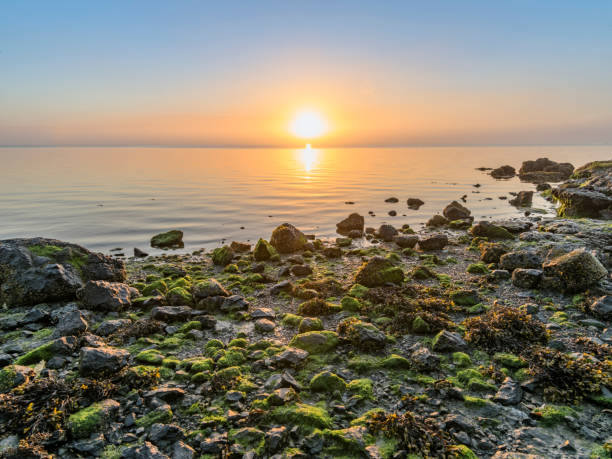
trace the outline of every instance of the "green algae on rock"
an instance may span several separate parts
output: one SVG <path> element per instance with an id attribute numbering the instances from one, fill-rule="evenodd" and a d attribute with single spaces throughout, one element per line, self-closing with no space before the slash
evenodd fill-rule
<path id="1" fill-rule="evenodd" d="M 375 287 L 382 286 L 388 283 L 402 284 L 404 277 L 404 273 L 401 268 L 396 266 L 386 258 L 375 256 L 365 263 L 364 263 L 355 276 L 355 282 L 366 287 Z"/>
<path id="2" fill-rule="evenodd" d="M 164 248 L 181 247 L 183 246 L 183 232 L 179 230 L 171 230 L 166 232 L 158 234 L 152 237 L 150 243 L 152 247 Z"/>

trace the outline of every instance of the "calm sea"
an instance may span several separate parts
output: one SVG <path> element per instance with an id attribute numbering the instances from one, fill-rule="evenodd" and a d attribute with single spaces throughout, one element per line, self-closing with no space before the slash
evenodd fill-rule
<path id="1" fill-rule="evenodd" d="M 185 250 L 218 246 L 225 240 L 255 241 L 260 236 L 269 237 L 271 230 L 281 222 L 290 222 L 306 232 L 322 237 L 335 236 L 335 223 L 354 211 L 366 215 L 366 225 L 376 227 L 385 221 L 400 227 L 405 222 L 416 228 L 451 201 L 467 195 L 467 205 L 477 219 L 519 216 L 520 212 L 498 197 L 509 196 L 510 191 L 531 190 L 535 187 L 517 179 L 497 181 L 475 168 L 509 164 L 518 169 L 523 160 L 545 157 L 579 166 L 591 160 L 612 158 L 612 146 L 555 146 L 551 147 L 482 147 L 303 149 L 106 148 L 0 148 L 0 238 L 43 236 L 79 243 L 91 249 L 107 252 L 114 248 L 123 248 L 128 256 L 134 247 L 157 253 L 148 247 L 151 235 L 171 229 L 184 230 Z M 426 203 L 418 211 L 407 209 L 406 198 L 421 198 Z M 536 196 L 533 206 L 552 212 L 551 204 Z M 400 199 L 398 204 L 384 203 L 391 195 Z M 398 213 L 394 218 L 387 215 L 392 209 Z"/>

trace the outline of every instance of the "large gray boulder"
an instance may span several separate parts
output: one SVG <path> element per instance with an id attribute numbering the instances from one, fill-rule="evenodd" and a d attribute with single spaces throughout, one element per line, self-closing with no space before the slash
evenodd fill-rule
<path id="1" fill-rule="evenodd" d="M 128 365 L 129 352 L 125 350 L 112 347 L 105 346 L 96 348 L 90 347 L 83 347 L 80 352 L 79 371 L 84 376 L 95 376 L 115 373 Z"/>
<path id="2" fill-rule="evenodd" d="M 99 281 L 88 281 L 84 287 L 77 292 L 77 296 L 86 308 L 98 311 L 119 311 L 131 305 L 131 298 L 133 293 L 132 288 L 126 284 L 113 282 Z"/>
<path id="3" fill-rule="evenodd" d="M 0 241 L 0 303 L 9 306 L 27 306 L 45 302 L 68 301 L 76 299 L 76 292 L 88 280 L 124 281 L 126 274 L 123 262 L 99 254 L 93 253 L 80 246 L 52 239 L 38 238 L 29 239 L 13 239 Z"/>
<path id="4" fill-rule="evenodd" d="M 582 292 L 591 286 L 597 283 L 608 274 L 607 270 L 593 254 L 583 249 L 577 249 L 569 253 L 555 258 L 543 264 L 544 276 L 558 280 L 558 284 L 565 292 L 572 293 Z"/>

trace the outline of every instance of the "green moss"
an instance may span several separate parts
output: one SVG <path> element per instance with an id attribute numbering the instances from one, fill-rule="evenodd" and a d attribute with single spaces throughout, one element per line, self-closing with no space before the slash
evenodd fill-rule
<path id="1" fill-rule="evenodd" d="M 199 359 L 193 360 L 190 366 L 189 371 L 193 373 L 208 371 L 213 370 L 214 366 L 214 361 L 210 358 L 203 358 Z"/>
<path id="2" fill-rule="evenodd" d="M 474 407 L 482 407 L 486 406 L 491 405 L 491 402 L 487 400 L 482 398 L 465 395 L 464 398 L 464 402 L 467 406 Z"/>
<path id="3" fill-rule="evenodd" d="M 278 258 L 278 253 L 274 247 L 266 240 L 260 238 L 255 246 L 253 253 L 253 256 L 256 261 L 263 261 Z"/>
<path id="4" fill-rule="evenodd" d="M 325 301 L 318 298 L 314 298 L 301 303 L 298 307 L 298 314 L 309 316 L 321 316 L 330 315 L 335 313 L 339 311 L 340 307 L 336 305 L 331 304 Z"/>
<path id="5" fill-rule="evenodd" d="M 467 389 L 474 392 L 496 392 L 498 387 L 485 381 L 479 378 L 473 378 L 468 381 L 467 385 Z"/>
<path id="6" fill-rule="evenodd" d="M 170 289 L 166 295 L 166 297 L 171 304 L 191 304 L 192 300 L 192 296 L 189 291 L 182 287 L 175 287 Z"/>
<path id="7" fill-rule="evenodd" d="M 61 247 L 53 245 L 33 245 L 28 247 L 29 251 L 35 255 L 53 259 L 57 253 L 63 250 Z"/>
<path id="8" fill-rule="evenodd" d="M 333 350 L 338 344 L 338 337 L 337 333 L 330 331 L 314 331 L 295 335 L 290 342 L 289 345 L 295 347 L 305 350 L 312 354 L 325 353 Z"/>
<path id="9" fill-rule="evenodd" d="M 317 406 L 300 403 L 290 405 L 278 407 L 273 410 L 271 414 L 272 419 L 276 422 L 283 425 L 294 425 L 302 427 L 307 431 L 311 431 L 316 428 L 332 428 L 332 421 L 328 413 L 324 408 Z"/>
<path id="10" fill-rule="evenodd" d="M 242 373 L 239 367 L 234 366 L 232 367 L 228 367 L 215 372 L 214 376 L 216 380 L 221 381 L 219 382 L 227 383 L 240 377 Z"/>
<path id="11" fill-rule="evenodd" d="M 70 415 L 68 419 L 68 427 L 74 437 L 79 438 L 85 438 L 103 427 L 103 426 L 107 421 L 107 410 L 103 401 L 99 403 L 95 403 Z"/>
<path id="12" fill-rule="evenodd" d="M 201 322 L 197 321 L 189 321 L 181 326 L 179 329 L 179 332 L 184 333 L 186 333 L 191 330 L 201 330 L 202 326 Z"/>
<path id="13" fill-rule="evenodd" d="M 354 312 L 358 312 L 361 311 L 362 307 L 361 303 L 355 298 L 350 296 L 347 296 L 343 297 L 340 303 L 341 306 L 344 311 Z"/>
<path id="14" fill-rule="evenodd" d="M 233 349 L 231 348 L 223 352 L 223 356 L 217 360 L 217 365 L 221 368 L 238 366 L 244 363 L 246 359 L 242 351 L 238 349 Z"/>
<path id="15" fill-rule="evenodd" d="M 493 356 L 493 360 L 497 363 L 505 367 L 515 369 L 523 368 L 527 366 L 527 362 L 522 358 L 513 354 L 509 353 L 497 353 Z"/>
<path id="16" fill-rule="evenodd" d="M 348 292 L 348 295 L 358 299 L 363 298 L 365 294 L 369 291 L 369 288 L 359 284 L 354 284 Z"/>
<path id="17" fill-rule="evenodd" d="M 460 371 L 457 374 L 457 379 L 463 384 L 467 384 L 470 380 L 474 379 L 478 379 L 482 380 L 483 378 L 481 373 L 476 370 L 472 368 L 468 368 Z"/>
<path id="18" fill-rule="evenodd" d="M 347 386 L 347 390 L 354 393 L 358 396 L 363 399 L 373 400 L 373 381 L 367 377 L 362 379 L 358 379 L 351 381 Z"/>
<path id="19" fill-rule="evenodd" d="M 175 369 L 179 367 L 180 363 L 180 360 L 174 357 L 167 357 L 169 358 L 164 358 L 162 362 L 162 366 L 169 368 Z"/>
<path id="20" fill-rule="evenodd" d="M 324 371 L 314 376 L 311 380 L 309 386 L 312 391 L 321 392 L 333 392 L 337 391 L 344 392 L 346 389 L 346 382 L 341 378 L 335 374 L 328 371 Z"/>
<path id="21" fill-rule="evenodd" d="M 473 263 L 468 266 L 466 271 L 471 274 L 482 275 L 490 273 L 486 265 L 482 262 L 476 262 L 478 263 Z"/>
<path id="22" fill-rule="evenodd" d="M 538 409 L 534 410 L 534 414 L 539 417 L 541 423 L 545 426 L 550 427 L 555 425 L 564 421 L 566 416 L 573 416 L 576 414 L 575 410 L 570 407 L 566 406 L 546 405 Z"/>
<path id="23" fill-rule="evenodd" d="M 478 456 L 468 447 L 464 445 L 457 445 L 452 447 L 452 451 L 457 459 L 478 459 Z"/>
<path id="24" fill-rule="evenodd" d="M 265 433 L 258 429 L 251 427 L 247 427 L 240 429 L 233 429 L 229 431 L 228 438 L 231 443 L 239 444 L 247 450 L 252 450 L 259 455 L 263 453 L 265 445 Z"/>
<path id="25" fill-rule="evenodd" d="M 386 412 L 381 408 L 374 408 L 369 410 L 364 413 L 359 417 L 351 421 L 351 426 L 367 426 L 374 415 Z"/>
<path id="26" fill-rule="evenodd" d="M 237 347 L 245 349 L 248 347 L 248 341 L 244 338 L 235 338 L 228 343 L 228 347 Z"/>
<path id="27" fill-rule="evenodd" d="M 168 405 L 164 405 L 164 406 L 157 409 L 146 414 L 142 417 L 135 421 L 136 426 L 148 428 L 154 424 L 159 423 L 166 424 L 171 422 L 173 417 L 173 413 Z"/>
<path id="28" fill-rule="evenodd" d="M 15 364 L 20 365 L 30 365 L 35 364 L 41 361 L 46 361 L 53 357 L 52 346 L 53 342 L 49 342 L 38 347 L 21 356 L 15 360 Z"/>
<path id="29" fill-rule="evenodd" d="M 472 365 L 472 361 L 469 355 L 465 353 L 461 352 L 454 352 L 452 355 L 452 360 L 454 364 L 460 367 L 468 367 Z"/>
<path id="30" fill-rule="evenodd" d="M 300 323 L 298 330 L 299 333 L 303 333 L 311 331 L 318 331 L 323 329 L 323 324 L 321 320 L 317 318 L 304 318 Z"/>
<path id="31" fill-rule="evenodd" d="M 204 348 L 206 355 L 212 356 L 217 350 L 224 348 L 224 345 L 220 340 L 216 339 L 212 339 L 207 342 L 207 343 Z"/>
<path id="32" fill-rule="evenodd" d="M 183 236 L 183 232 L 179 230 L 170 230 L 170 231 L 163 233 L 158 234 L 152 237 L 150 242 L 152 247 L 165 247 L 182 246 L 183 242 L 182 241 Z"/>
<path id="33" fill-rule="evenodd" d="M 10 390 L 14 387 L 15 377 L 16 379 L 17 374 L 13 366 L 8 366 L 0 370 L 0 393 L 6 392 Z"/>
<path id="34" fill-rule="evenodd" d="M 412 324 L 412 330 L 414 333 L 421 334 L 426 334 L 430 332 L 431 330 L 429 324 L 425 321 L 419 316 L 416 316 L 413 321 Z"/>
<path id="35" fill-rule="evenodd" d="M 409 360 L 399 355 L 395 354 L 391 354 L 382 360 L 380 364 L 383 368 L 400 369 L 406 369 L 411 366 Z"/>
<path id="36" fill-rule="evenodd" d="M 161 365 L 165 357 L 155 349 L 148 349 L 150 350 L 143 351 L 136 355 L 135 360 L 140 363 L 150 365 Z"/>
<path id="37" fill-rule="evenodd" d="M 428 267 L 424 265 L 419 266 L 415 266 L 410 272 L 411 277 L 418 280 L 435 279 L 437 278 L 437 274 L 432 270 Z"/>
<path id="38" fill-rule="evenodd" d="M 360 354 L 350 359 L 347 363 L 348 368 L 357 372 L 358 373 L 365 373 L 373 371 L 380 367 L 381 363 L 381 359 L 380 358 L 365 354 Z M 403 357 L 397 356 L 401 359 Z"/>
<path id="39" fill-rule="evenodd" d="M 285 314 L 281 320 L 281 324 L 284 326 L 293 328 L 298 327 L 303 317 L 295 314 L 288 313 L 286 314 Z"/>

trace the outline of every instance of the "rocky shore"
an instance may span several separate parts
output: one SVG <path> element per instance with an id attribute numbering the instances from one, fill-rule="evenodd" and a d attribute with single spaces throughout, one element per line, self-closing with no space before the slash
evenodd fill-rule
<path id="1" fill-rule="evenodd" d="M 323 241 L 286 223 L 253 246 L 237 241 L 211 251 L 150 256 L 140 250 L 126 262 L 60 241 L 40 238 L 0 240 L 0 455 L 7 458 L 174 458 L 431 458 L 612 458 L 612 278 L 612 226 L 607 220 L 612 214 L 612 162 L 590 163 L 576 170 L 570 165 L 538 160 L 524 163 L 518 175 L 560 206 L 558 218 L 529 214 L 530 192 L 517 193 L 515 205 L 525 208 L 527 216 L 511 220 L 475 222 L 467 205 L 454 200 L 417 233 L 408 226 L 365 228 L 363 216 L 352 214 L 337 224 L 339 238 Z M 175 230 L 152 238 L 153 247 L 182 247 L 182 232 Z M 501 180 L 517 174 L 512 165 L 490 171 Z"/>

